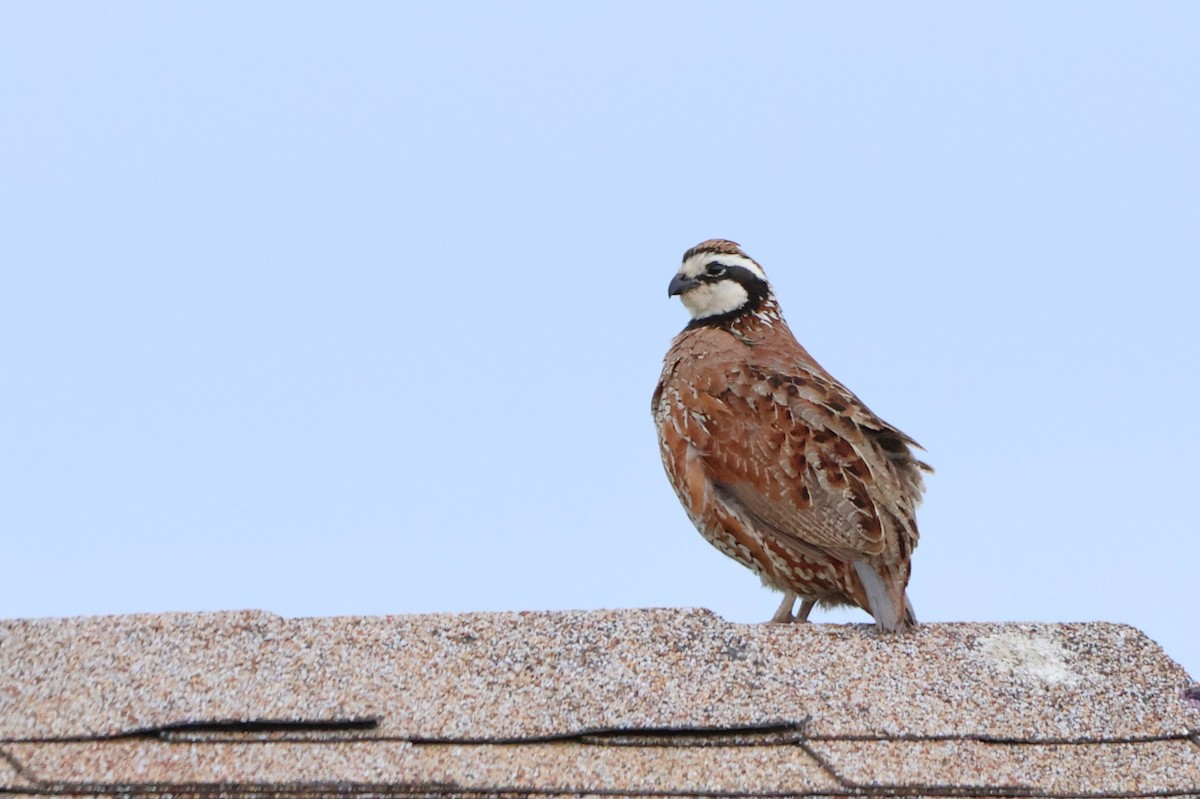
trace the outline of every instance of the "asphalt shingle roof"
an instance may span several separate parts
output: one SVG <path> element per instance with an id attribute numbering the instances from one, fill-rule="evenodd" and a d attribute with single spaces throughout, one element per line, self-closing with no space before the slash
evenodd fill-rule
<path id="1" fill-rule="evenodd" d="M 0 792 L 49 794 L 230 793 L 702 794 L 1107 796 L 1200 795 L 1200 701 L 1187 697 L 1191 678 L 1138 630 L 1118 624 L 927 624 L 911 635 L 885 636 L 864 625 L 743 625 L 727 623 L 705 610 L 629 610 L 291 619 L 257 611 L 0 621 Z"/>

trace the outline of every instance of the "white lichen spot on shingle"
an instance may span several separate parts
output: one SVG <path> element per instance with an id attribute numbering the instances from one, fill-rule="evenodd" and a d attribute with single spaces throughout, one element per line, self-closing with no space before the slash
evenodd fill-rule
<path id="1" fill-rule="evenodd" d="M 1034 681 L 1053 686 L 1072 686 L 1081 682 L 1082 676 L 1070 667 L 1071 653 L 1063 645 L 1047 635 L 1013 629 L 1003 631 L 977 640 L 977 651 L 982 661 L 994 670 L 1007 673 L 1021 680 Z"/>

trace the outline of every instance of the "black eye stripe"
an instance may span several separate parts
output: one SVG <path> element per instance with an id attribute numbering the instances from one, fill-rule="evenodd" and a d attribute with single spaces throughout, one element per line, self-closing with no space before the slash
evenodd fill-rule
<path id="1" fill-rule="evenodd" d="M 728 265 L 714 262 L 707 265 L 704 271 L 695 278 L 704 282 L 716 282 L 722 280 L 731 279 L 748 287 L 754 284 L 763 282 L 761 278 L 749 269 L 736 265 Z M 720 271 L 713 272 L 714 268 Z"/>

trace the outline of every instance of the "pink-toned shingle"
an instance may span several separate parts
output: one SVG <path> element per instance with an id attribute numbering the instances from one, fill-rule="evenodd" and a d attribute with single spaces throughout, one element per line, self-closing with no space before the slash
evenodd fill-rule
<path id="1" fill-rule="evenodd" d="M 393 788 L 489 791 L 627 791 L 647 793 L 719 791 L 733 793 L 751 791 L 826 792 L 841 786 L 801 747 L 641 747 L 593 745 L 570 742 L 506 745 L 413 745 L 406 742 L 385 741 L 224 744 L 172 743 L 144 740 L 51 744 L 12 744 L 9 749 L 43 783 L 74 791 L 112 790 L 114 786 L 137 784 L 162 787 L 265 784 L 291 787 L 329 785 L 354 786 L 363 791 L 388 785 Z"/>
<path id="2" fill-rule="evenodd" d="M 1027 791 L 1031 796 L 1200 792 L 1200 746 L 1186 736 L 1200 733 L 1200 710 L 1186 696 L 1190 678 L 1138 630 L 1115 624 L 928 624 L 909 635 L 882 636 L 866 625 L 736 625 L 701 610 L 630 610 L 292 619 L 251 612 L 0 621 L 0 775 L 14 788 L 59 793 L 183 792 L 202 785 L 270 793 L 326 785 L 348 793 L 426 790 L 433 792 L 822 793 L 881 795 L 897 791 L 965 795 Z"/>
<path id="3" fill-rule="evenodd" d="M 816 741 L 810 748 L 830 770 L 849 785 L 925 788 L 934 791 L 998 789 L 1066 794 L 1085 789 L 1091 794 L 1101 785 L 1105 792 L 1140 795 L 1185 793 L 1197 789 L 1200 764 L 1200 748 L 1186 739 L 1134 743 L 1020 744 L 957 740 L 925 741 Z"/>
<path id="4" fill-rule="evenodd" d="M 33 789 L 35 785 L 18 768 L 18 762 L 0 746 L 0 794 L 7 796 L 10 792 Z"/>

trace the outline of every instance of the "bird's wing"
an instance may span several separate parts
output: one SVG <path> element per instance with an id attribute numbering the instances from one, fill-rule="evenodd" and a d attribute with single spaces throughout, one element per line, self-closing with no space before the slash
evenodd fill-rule
<path id="1" fill-rule="evenodd" d="M 773 533 L 778 542 L 803 554 L 826 553 L 848 560 L 880 556 L 886 561 L 905 561 L 916 543 L 915 505 L 920 496 L 920 466 L 912 459 L 908 439 L 873 415 L 853 394 L 818 369 L 799 368 L 785 373 L 745 364 L 727 372 L 723 385 L 706 385 L 694 400 L 708 421 L 710 435 L 702 448 L 704 467 L 719 498 L 749 518 L 761 531 Z"/>

